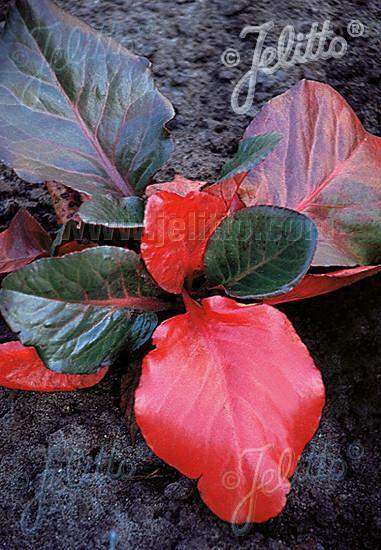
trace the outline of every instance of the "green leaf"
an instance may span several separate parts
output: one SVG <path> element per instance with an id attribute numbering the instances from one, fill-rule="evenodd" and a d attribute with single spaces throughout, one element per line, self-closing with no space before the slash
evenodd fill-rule
<path id="1" fill-rule="evenodd" d="M 106 226 L 112 228 L 136 228 L 144 226 L 144 200 L 138 197 L 125 197 L 119 198 L 108 195 L 96 195 L 89 201 L 85 201 L 80 208 L 79 213 L 80 218 L 86 223 Z"/>
<path id="2" fill-rule="evenodd" d="M 74 373 L 93 373 L 102 365 L 109 363 L 122 347 L 128 346 L 130 350 L 136 349 L 149 339 L 157 323 L 157 317 L 154 312 L 167 307 L 158 297 L 159 290 L 144 269 L 137 254 L 123 248 L 104 246 L 89 249 L 61 257 L 39 260 L 4 279 L 0 296 L 0 311 L 13 331 L 18 333 L 23 344 L 35 346 L 47 367 L 57 372 Z"/>
<path id="3" fill-rule="evenodd" d="M 244 139 L 239 143 L 238 150 L 235 156 L 224 165 L 222 169 L 220 181 L 234 177 L 248 172 L 258 164 L 274 149 L 281 139 L 281 135 L 275 132 L 271 132 Z"/>
<path id="4" fill-rule="evenodd" d="M 67 224 L 65 224 L 67 223 L 60 225 L 57 231 L 53 240 L 49 251 L 51 256 L 55 255 L 58 248 L 62 243 L 64 238 L 65 233 Z"/>
<path id="5" fill-rule="evenodd" d="M 223 287 L 229 295 L 242 298 L 262 298 L 287 292 L 293 288 L 305 274 L 311 264 L 317 241 L 317 231 L 314 223 L 304 215 L 288 209 L 268 206 L 258 206 L 240 210 L 231 217 L 224 219 L 209 241 L 205 257 L 205 268 L 209 285 L 215 287 Z"/>
<path id="6" fill-rule="evenodd" d="M 155 89 L 148 61 L 129 52 L 109 37 L 101 35 L 79 20 L 64 12 L 48 0 L 16 0 L 9 13 L 5 29 L 0 40 L 0 158 L 15 169 L 18 175 L 29 182 L 58 181 L 78 191 L 91 195 L 104 192 L 119 196 L 129 196 L 142 193 L 155 171 L 165 163 L 174 147 L 164 126 L 175 114 L 169 101 Z"/>

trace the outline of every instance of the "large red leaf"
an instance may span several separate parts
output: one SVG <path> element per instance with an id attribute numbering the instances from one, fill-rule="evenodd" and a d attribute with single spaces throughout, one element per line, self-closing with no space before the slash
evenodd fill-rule
<path id="1" fill-rule="evenodd" d="M 247 129 L 245 137 L 272 131 L 279 132 L 283 137 L 277 148 L 246 178 L 240 189 L 240 194 L 246 205 L 268 204 L 288 207 L 303 212 L 316 222 L 319 233 L 319 242 L 313 264 L 323 266 L 335 265 L 349 266 L 378 263 L 381 256 L 381 139 L 366 132 L 355 114 L 343 98 L 327 84 L 304 80 L 287 92 L 270 101 Z"/>
<path id="2" fill-rule="evenodd" d="M 193 275 L 195 271 L 202 269 L 203 258 L 208 239 L 212 234 L 227 211 L 226 203 L 220 198 L 201 191 L 193 191 L 183 196 L 173 193 L 162 191 L 151 196 L 148 200 L 145 215 L 145 227 L 141 247 L 142 256 L 150 273 L 159 285 L 168 292 L 181 293 L 185 278 Z"/>
<path id="3" fill-rule="evenodd" d="M 103 368 L 94 374 L 77 375 L 56 373 L 46 368 L 44 364 L 33 347 L 29 347 L 23 346 L 18 340 L 6 343 L 0 344 L 0 386 L 13 389 L 44 392 L 69 391 L 91 387 L 99 382 L 106 374 L 108 367 Z"/>
<path id="4" fill-rule="evenodd" d="M 289 478 L 294 471 L 303 448 L 317 429 L 324 401 L 324 389 L 321 376 L 307 350 L 284 315 L 269 305 L 241 305 L 228 298 L 214 297 L 203 300 L 201 306 L 187 298 L 187 313 L 167 320 L 155 331 L 153 341 L 156 348 L 147 355 L 143 363 L 141 380 L 136 395 L 135 410 L 138 423 L 148 444 L 157 455 L 189 477 L 199 479 L 198 486 L 203 500 L 220 518 L 234 523 L 266 521 L 283 510 L 290 487 Z"/>
<path id="5" fill-rule="evenodd" d="M 51 239 L 49 235 L 27 210 L 20 209 L 11 222 L 8 228 L 0 234 L 0 273 L 8 273 L 16 270 L 30 263 L 35 259 L 39 257 L 48 255 L 51 244 Z"/>
<path id="6" fill-rule="evenodd" d="M 300 300 L 313 297 L 331 292 L 354 283 L 377 273 L 381 272 L 381 266 L 367 266 L 348 269 L 322 274 L 307 274 L 297 286 L 288 293 L 273 298 L 265 299 L 266 303 L 273 304 Z"/>

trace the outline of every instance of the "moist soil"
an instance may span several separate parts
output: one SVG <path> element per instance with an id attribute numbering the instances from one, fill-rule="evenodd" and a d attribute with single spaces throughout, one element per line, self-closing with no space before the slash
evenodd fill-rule
<path id="1" fill-rule="evenodd" d="M 381 522 L 378 483 L 379 448 L 377 444 L 377 389 L 381 352 L 381 314 L 380 277 L 375 277 L 324 297 L 282 307 L 294 324 L 322 372 L 328 397 L 319 429 L 305 451 L 293 481 L 286 508 L 280 516 L 266 523 L 238 531 L 214 516 L 200 500 L 194 484 L 153 456 L 139 433 L 134 439 L 120 411 L 120 380 L 126 361 L 121 360 L 98 387 L 75 393 L 45 395 L 0 389 L 0 548 L 135 549 L 223 549 L 238 548 L 273 549 L 360 549 L 377 547 Z M 247 124 L 265 102 L 305 77 L 332 84 L 354 108 L 368 131 L 380 133 L 380 6 L 377 1 L 282 1 L 214 0 L 128 1 L 63 0 L 58 3 L 96 28 L 112 35 L 130 49 L 152 60 L 155 80 L 176 108 L 177 116 L 170 126 L 177 148 L 171 160 L 155 179 L 165 181 L 178 172 L 190 178 L 213 180 L 226 159 L 233 154 Z M 348 41 L 348 49 L 343 58 L 318 61 L 280 70 L 271 75 L 260 74 L 251 113 L 237 116 L 230 107 L 230 98 L 237 80 L 250 68 L 254 39 L 239 38 L 243 26 L 275 21 L 267 43 L 275 43 L 283 26 L 291 23 L 297 31 L 306 32 L 314 21 L 321 23 L 330 19 L 333 30 Z M 20 206 L 26 207 L 50 232 L 56 229 L 50 197 L 43 186 L 26 183 L 3 165 L 0 174 L 0 229 L 5 228 Z M 238 67 L 226 68 L 220 58 L 226 48 L 236 48 L 242 56 Z M 351 37 L 347 26 L 352 19 L 363 23 L 363 35 Z M 0 341 L 12 340 L 12 334 L 1 321 Z M 0 17 L 4 15 L 8 2 L 0 3 Z"/>

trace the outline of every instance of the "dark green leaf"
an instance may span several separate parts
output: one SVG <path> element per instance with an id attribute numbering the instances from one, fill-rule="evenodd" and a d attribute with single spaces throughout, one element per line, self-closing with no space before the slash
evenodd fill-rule
<path id="1" fill-rule="evenodd" d="M 82 205 L 79 211 L 79 216 L 85 223 L 103 225 L 112 228 L 136 228 L 144 226 L 144 200 L 138 197 L 125 197 L 119 198 L 108 195 L 96 195 L 89 201 L 85 201 Z"/>
<path id="2" fill-rule="evenodd" d="M 39 260 L 4 279 L 0 296 L 0 310 L 12 330 L 18 333 L 22 343 L 35 346 L 47 366 L 53 371 L 71 373 L 94 373 L 101 365 L 109 362 L 122 347 L 127 346 L 132 350 L 143 344 L 150 336 L 157 323 L 155 312 L 167 306 L 157 297 L 159 291 L 144 269 L 136 253 L 122 248 L 106 246 L 93 248 L 61 257 Z"/>
<path id="3" fill-rule="evenodd" d="M 307 271 L 312 261 L 317 241 L 317 231 L 314 223 L 304 215 L 288 209 L 268 206 L 258 206 L 241 210 L 222 222 L 208 243 L 205 258 L 206 275 L 210 286 L 224 287 L 228 295 L 244 298 L 261 298 L 288 292 L 297 284 Z"/>
<path id="4" fill-rule="evenodd" d="M 239 143 L 238 150 L 235 156 L 224 165 L 222 169 L 220 181 L 231 178 L 238 175 L 247 173 L 258 164 L 274 149 L 281 139 L 281 135 L 274 132 L 272 132 L 244 139 Z"/>
<path id="5" fill-rule="evenodd" d="M 118 196 L 129 196 L 142 192 L 153 174 L 168 159 L 173 147 L 164 125 L 175 115 L 170 102 L 159 93 L 154 85 L 148 61 L 129 52 L 110 38 L 99 34 L 79 20 L 69 15 L 47 0 L 16 0 L 10 11 L 4 32 L 0 40 L 0 158 L 15 169 L 19 176 L 31 182 L 51 180 L 59 181 L 76 190 L 90 195 L 106 192 Z"/>

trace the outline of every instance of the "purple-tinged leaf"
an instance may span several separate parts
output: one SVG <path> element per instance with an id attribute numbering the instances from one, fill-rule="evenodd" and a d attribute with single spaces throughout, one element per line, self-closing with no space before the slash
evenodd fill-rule
<path id="1" fill-rule="evenodd" d="M 247 206 L 267 204 L 286 207 L 303 213 L 314 220 L 318 228 L 319 238 L 317 249 L 313 262 L 314 266 L 349 266 L 378 264 L 381 259 L 381 138 L 365 131 L 355 113 L 340 95 L 327 84 L 304 80 L 285 93 L 271 100 L 249 126 L 245 134 L 245 138 L 266 132 L 279 132 L 283 138 L 274 152 L 249 174 L 240 187 L 240 197 Z"/>
<path id="2" fill-rule="evenodd" d="M 11 222 L 8 228 L 0 234 L 0 274 L 9 273 L 18 269 L 30 263 L 37 258 L 48 255 L 51 245 L 51 237 L 26 209 L 20 209 Z"/>
<path id="3" fill-rule="evenodd" d="M 0 40 L 0 158 L 14 169 L 20 177 L 31 182 L 54 180 L 89 195 L 106 192 L 115 195 L 129 196 L 142 192 L 153 174 L 167 159 L 172 150 L 172 143 L 164 126 L 174 115 L 172 105 L 155 88 L 148 61 L 129 52 L 110 38 L 96 32 L 81 21 L 64 12 L 48 0 L 16 0 L 9 13 L 4 32 Z"/>

